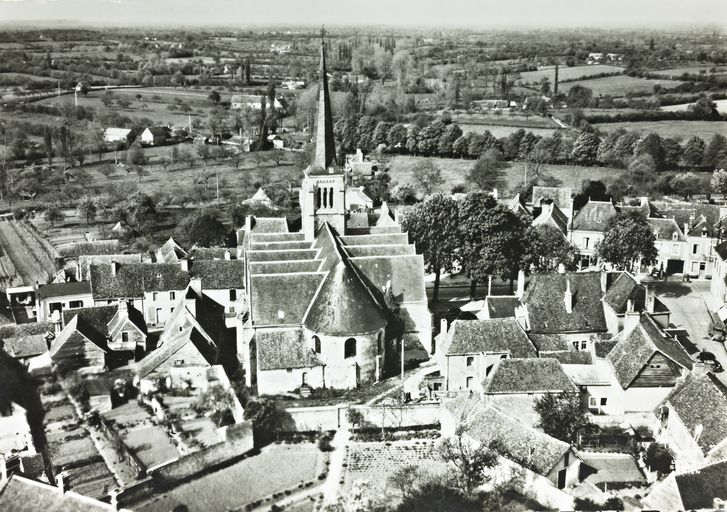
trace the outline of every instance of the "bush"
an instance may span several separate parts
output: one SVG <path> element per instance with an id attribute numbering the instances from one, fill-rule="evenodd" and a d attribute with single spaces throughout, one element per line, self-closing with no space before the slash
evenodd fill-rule
<path id="1" fill-rule="evenodd" d="M 331 438 L 330 434 L 326 433 L 320 437 L 318 443 L 318 448 L 323 452 L 328 452 L 333 451 L 334 448 L 332 447 L 331 442 L 332 438 Z"/>
<path id="2" fill-rule="evenodd" d="M 659 443 L 652 443 L 648 448 L 646 453 L 645 462 L 650 469 L 660 474 L 667 474 L 672 471 L 673 455 L 667 446 Z"/>
<path id="3" fill-rule="evenodd" d="M 610 510 L 624 510 L 624 506 L 623 501 L 619 498 L 614 496 L 608 499 L 604 502 L 603 508 Z"/>

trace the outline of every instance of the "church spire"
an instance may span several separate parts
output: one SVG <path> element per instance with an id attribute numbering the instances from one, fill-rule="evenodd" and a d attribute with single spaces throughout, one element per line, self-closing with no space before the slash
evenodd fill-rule
<path id="1" fill-rule="evenodd" d="M 315 145 L 315 154 L 313 162 L 311 166 L 312 171 L 316 168 L 314 172 L 327 174 L 338 172 L 335 152 L 335 145 L 333 133 L 333 124 L 331 110 L 326 66 L 325 61 L 325 45 L 324 38 L 325 32 L 322 27 L 321 32 L 320 67 L 319 90 Z"/>

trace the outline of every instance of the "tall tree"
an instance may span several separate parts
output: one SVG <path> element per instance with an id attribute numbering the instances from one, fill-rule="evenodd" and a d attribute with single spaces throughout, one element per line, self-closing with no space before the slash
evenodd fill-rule
<path id="1" fill-rule="evenodd" d="M 470 171 L 468 181 L 475 184 L 483 191 L 488 191 L 497 188 L 502 185 L 505 165 L 502 159 L 502 154 L 495 149 L 489 149 L 480 156 Z"/>
<path id="2" fill-rule="evenodd" d="M 52 132 L 51 128 L 44 124 L 44 147 L 49 167 L 52 164 L 53 156 L 53 143 Z"/>
<path id="3" fill-rule="evenodd" d="M 475 445 L 466 435 L 466 428 L 458 427 L 454 437 L 444 439 L 439 446 L 439 453 L 443 460 L 454 466 L 456 473 L 456 484 L 465 495 L 472 495 L 476 488 L 483 484 L 487 479 L 487 470 L 497 465 L 498 457 L 496 453 L 488 447 Z"/>
<path id="4" fill-rule="evenodd" d="M 178 236 L 203 247 L 208 247 L 218 245 L 222 243 L 227 231 L 215 212 L 209 211 L 192 214 L 182 220 L 177 229 Z"/>
<path id="5" fill-rule="evenodd" d="M 413 170 L 413 180 L 425 196 L 429 196 L 438 190 L 444 184 L 444 180 L 441 169 L 433 163 L 432 159 L 424 159 L 416 164 Z"/>
<path id="6" fill-rule="evenodd" d="M 530 243 L 529 250 L 530 256 L 529 260 L 535 272 L 551 272 L 557 270 L 561 263 L 568 270 L 573 270 L 577 267 L 578 249 L 570 243 L 559 229 L 551 225 L 540 225 L 531 229 L 529 239 Z"/>
<path id="7" fill-rule="evenodd" d="M 582 404 L 578 393 L 548 393 L 535 400 L 534 409 L 539 416 L 541 429 L 551 436 L 571 444 L 576 442 L 578 432 L 589 424 L 588 418 Z"/>
<path id="8" fill-rule="evenodd" d="M 599 138 L 595 133 L 583 132 L 579 136 L 574 143 L 573 150 L 573 159 L 578 163 L 587 164 L 592 164 L 596 159 L 600 142 Z"/>
<path id="9" fill-rule="evenodd" d="M 438 300 L 441 272 L 452 272 L 456 253 L 459 243 L 457 220 L 458 208 L 457 204 L 451 197 L 440 194 L 436 194 L 416 205 L 407 212 L 403 220 L 403 226 L 415 244 L 417 251 L 423 255 L 427 272 L 435 274 L 433 294 L 433 302 Z"/>
<path id="10" fill-rule="evenodd" d="M 621 211 L 608 221 L 602 241 L 598 244 L 597 251 L 599 258 L 613 265 L 618 270 L 632 270 L 634 264 L 650 265 L 656 262 L 658 254 L 655 244 L 655 237 L 654 232 L 646 219 L 638 211 Z"/>
<path id="11" fill-rule="evenodd" d="M 685 144 L 683 150 L 683 159 L 686 166 L 691 167 L 699 167 L 702 163 L 704 155 L 705 145 L 704 141 L 699 136 L 692 136 Z"/>
<path id="12" fill-rule="evenodd" d="M 727 165 L 727 137 L 720 134 L 714 134 L 706 148 L 705 148 L 703 160 L 702 164 L 709 169 L 715 169 Z"/>

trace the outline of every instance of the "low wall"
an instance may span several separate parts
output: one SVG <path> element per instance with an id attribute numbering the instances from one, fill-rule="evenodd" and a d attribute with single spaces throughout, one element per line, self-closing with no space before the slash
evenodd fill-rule
<path id="1" fill-rule="evenodd" d="M 353 405 L 343 404 L 328 406 L 297 408 L 292 408 L 285 410 L 292 420 L 290 424 L 294 426 L 288 430 L 299 431 L 333 430 L 348 424 L 348 409 L 354 409 L 362 414 L 365 424 L 381 428 L 396 428 L 437 424 L 440 422 L 441 405 L 437 403 L 427 403 L 425 404 L 413 404 L 400 406 L 384 405 Z"/>

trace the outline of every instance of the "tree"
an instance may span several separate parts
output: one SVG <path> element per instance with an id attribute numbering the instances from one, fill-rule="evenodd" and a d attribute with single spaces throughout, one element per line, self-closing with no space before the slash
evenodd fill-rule
<path id="1" fill-rule="evenodd" d="M 399 87 L 404 87 L 407 83 L 409 75 L 411 71 L 412 61 L 411 57 L 408 51 L 404 50 L 400 50 L 394 54 L 392 61 L 392 68 Z"/>
<path id="2" fill-rule="evenodd" d="M 48 165 L 52 165 L 53 153 L 53 145 L 52 132 L 51 128 L 44 124 L 44 147 L 47 159 Z"/>
<path id="3" fill-rule="evenodd" d="M 222 243 L 228 231 L 213 211 L 205 211 L 204 212 L 191 214 L 183 219 L 178 226 L 177 230 L 179 238 L 186 238 L 191 242 L 203 247 L 208 247 L 218 245 Z"/>
<path id="4" fill-rule="evenodd" d="M 143 150 L 138 140 L 131 145 L 126 153 L 126 162 L 127 166 L 131 167 L 136 166 L 140 166 L 145 164 L 147 160 Z"/>
<path id="5" fill-rule="evenodd" d="M 683 150 L 683 159 L 686 166 L 693 167 L 697 167 L 701 165 L 704 156 L 705 144 L 701 138 L 697 136 L 692 136 L 685 144 Z"/>
<path id="6" fill-rule="evenodd" d="M 655 235 L 647 220 L 637 211 L 623 211 L 618 213 L 608 221 L 602 241 L 597 245 L 597 253 L 600 258 L 609 263 L 619 270 L 632 270 L 634 263 L 639 262 L 643 265 L 650 265 L 655 263 L 658 254 L 655 244 Z"/>
<path id="7" fill-rule="evenodd" d="M 654 182 L 656 178 L 655 173 L 655 165 L 652 157 L 648 154 L 641 154 L 631 162 L 628 168 L 630 175 L 631 181 L 638 185 L 641 190 L 648 187 L 648 185 Z"/>
<path id="8" fill-rule="evenodd" d="M 390 483 L 400 491 L 403 500 L 406 501 L 415 492 L 417 480 L 420 478 L 419 467 L 415 465 L 406 465 L 396 470 L 388 479 Z M 349 412 L 355 410 L 350 408 L 349 407 Z"/>
<path id="9" fill-rule="evenodd" d="M 435 194 L 408 211 L 403 221 L 404 228 L 409 234 L 416 246 L 417 252 L 422 254 L 425 262 L 427 272 L 433 272 L 435 276 L 433 295 L 433 302 L 437 301 L 438 297 L 441 272 L 451 272 L 454 262 L 459 239 L 457 231 L 457 220 L 458 206 L 452 198 L 441 194 Z"/>
<path id="10" fill-rule="evenodd" d="M 427 482 L 403 500 L 396 510 L 398 512 L 449 512 L 453 511 L 462 512 L 480 512 L 484 509 L 479 499 L 463 495 L 460 491 L 451 488 L 441 483 L 435 482 Z"/>
<path id="11" fill-rule="evenodd" d="M 221 99 L 220 93 L 216 90 L 211 90 L 208 96 L 208 99 L 212 104 L 216 106 L 220 103 Z"/>
<path id="12" fill-rule="evenodd" d="M 161 158 L 159 162 L 165 173 L 171 164 L 171 160 L 167 157 L 165 156 Z"/>
<path id="13" fill-rule="evenodd" d="M 253 437 L 256 447 L 264 446 L 275 440 L 278 431 L 289 423 L 290 417 L 285 410 L 278 407 L 275 401 L 265 399 L 251 400 L 244 404 L 245 410 L 245 417 L 253 422 Z"/>
<path id="14" fill-rule="evenodd" d="M 579 85 L 574 85 L 569 90 L 567 94 L 567 103 L 570 108 L 585 108 L 589 106 L 594 92 L 589 88 Z"/>
<path id="15" fill-rule="evenodd" d="M 578 257 L 578 250 L 570 243 L 559 229 L 551 225 L 538 225 L 531 230 L 530 243 L 530 261 L 536 272 L 551 272 L 557 270 L 559 265 L 563 264 L 567 270 L 575 270 Z"/>
<path id="16" fill-rule="evenodd" d="M 664 167 L 667 169 L 674 169 L 678 167 L 682 159 L 683 149 L 679 141 L 674 138 L 666 138 L 662 140 L 662 148 L 664 152 Z"/>
<path id="17" fill-rule="evenodd" d="M 540 418 L 540 425 L 546 434 L 571 444 L 575 442 L 578 432 L 589 424 L 588 418 L 585 410 L 581 403 L 579 393 L 548 393 L 535 400 L 534 409 Z"/>
<path id="18" fill-rule="evenodd" d="M 671 181 L 671 186 L 675 191 L 682 195 L 685 201 L 688 201 L 693 195 L 702 191 L 704 183 L 700 176 L 692 172 L 688 172 L 684 173 L 680 173 L 674 176 Z"/>
<path id="19" fill-rule="evenodd" d="M 444 130 L 438 141 L 438 150 L 439 154 L 448 156 L 453 154 L 453 144 L 458 138 L 462 136 L 462 130 L 457 124 L 449 124 Z"/>
<path id="20" fill-rule="evenodd" d="M 387 140 L 388 144 L 390 150 L 402 150 L 406 146 L 407 138 L 407 128 L 402 124 L 397 123 L 392 126 L 387 136 Z"/>
<path id="21" fill-rule="evenodd" d="M 595 133 L 583 132 L 579 136 L 574 143 L 573 150 L 573 158 L 576 162 L 588 165 L 594 163 L 596 159 L 600 142 L 599 138 Z"/>
<path id="22" fill-rule="evenodd" d="M 486 481 L 486 470 L 497 465 L 498 457 L 494 451 L 482 446 L 478 447 L 466 436 L 466 428 L 459 426 L 454 437 L 444 439 L 439 446 L 439 454 L 444 461 L 453 465 L 456 471 L 455 481 L 458 488 L 467 496 L 471 496 L 474 490 Z"/>
<path id="23" fill-rule="evenodd" d="M 417 162 L 414 168 L 412 177 L 415 183 L 425 196 L 429 196 L 440 188 L 444 183 L 444 179 L 440 168 L 435 165 L 430 158 Z"/>
<path id="24" fill-rule="evenodd" d="M 634 149 L 634 154 L 637 158 L 642 155 L 649 155 L 653 160 L 656 172 L 663 170 L 665 162 L 665 152 L 662 143 L 662 137 L 655 133 L 650 133 L 639 140 Z"/>
<path id="25" fill-rule="evenodd" d="M 712 190 L 716 193 L 722 194 L 727 198 L 727 170 L 723 169 L 718 169 L 713 172 L 710 182 L 710 186 Z"/>
<path id="26" fill-rule="evenodd" d="M 657 471 L 658 474 L 662 475 L 671 473 L 673 470 L 673 456 L 668 446 L 658 443 L 652 443 L 647 449 L 644 462 L 653 471 Z"/>
<path id="27" fill-rule="evenodd" d="M 86 197 L 79 205 L 79 214 L 85 217 L 87 225 L 88 224 L 95 219 L 97 211 L 97 207 L 94 201 L 90 197 Z"/>
<path id="28" fill-rule="evenodd" d="M 124 98 L 122 97 L 116 99 L 116 103 L 119 107 L 120 109 L 124 110 L 130 107 L 132 103 L 128 98 Z"/>
<path id="29" fill-rule="evenodd" d="M 111 164 L 107 164 L 100 167 L 99 166 L 98 172 L 107 179 L 109 179 L 111 175 L 115 173 L 115 167 Z"/>
<path id="30" fill-rule="evenodd" d="M 635 146 L 639 139 L 639 135 L 633 132 L 628 132 L 619 137 L 614 148 L 615 155 L 619 162 L 624 166 L 628 165 L 632 156 L 633 156 Z"/>
<path id="31" fill-rule="evenodd" d="M 64 219 L 64 215 L 57 206 L 53 205 L 47 207 L 44 213 L 44 217 L 46 221 L 48 221 L 53 228 L 55 222 L 61 221 Z"/>
<path id="32" fill-rule="evenodd" d="M 489 149 L 480 156 L 470 171 L 468 177 L 468 181 L 475 184 L 482 190 L 487 191 L 498 188 L 502 183 L 505 165 L 502 161 L 502 153 L 495 149 Z"/>
<path id="33" fill-rule="evenodd" d="M 196 146 L 197 155 L 202 159 L 205 166 L 206 167 L 208 162 L 210 158 L 210 152 L 209 148 L 207 144 L 202 143 Z"/>
<path id="34" fill-rule="evenodd" d="M 710 169 L 715 169 L 720 167 L 727 166 L 727 137 L 720 134 L 714 134 L 708 145 L 705 149 L 702 165 Z"/>

